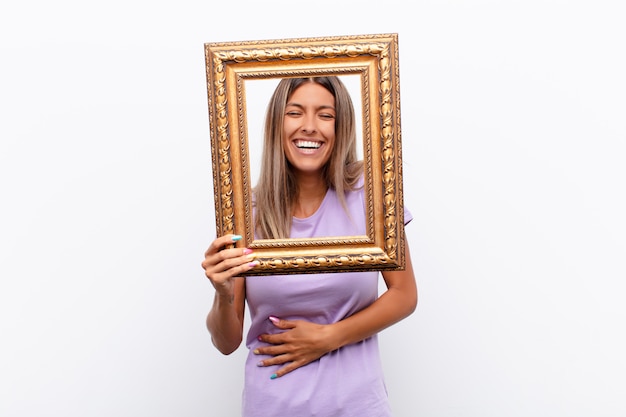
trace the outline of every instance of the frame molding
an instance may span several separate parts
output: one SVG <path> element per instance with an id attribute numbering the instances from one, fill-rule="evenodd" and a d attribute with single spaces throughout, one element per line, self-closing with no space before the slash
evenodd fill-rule
<path id="1" fill-rule="evenodd" d="M 372 270 L 401 270 L 405 268 L 404 220 L 401 147 L 398 34 L 363 35 L 213 43 L 204 44 L 205 53 L 217 235 L 238 234 L 244 238 L 235 245 L 252 248 L 260 264 L 245 275 L 267 275 Z M 304 239 L 254 240 L 246 107 L 245 80 L 330 75 L 355 75 L 360 75 L 362 96 L 363 148 L 366 206 L 367 236 L 345 236 Z"/>

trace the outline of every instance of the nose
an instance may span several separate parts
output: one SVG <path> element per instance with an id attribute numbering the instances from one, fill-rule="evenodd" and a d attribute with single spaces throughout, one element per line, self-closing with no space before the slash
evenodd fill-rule
<path id="1" fill-rule="evenodd" d="M 315 115 L 306 115 L 306 116 L 302 118 L 302 122 L 301 131 L 306 134 L 311 134 L 315 133 L 317 129 L 316 126 L 316 120 Z"/>

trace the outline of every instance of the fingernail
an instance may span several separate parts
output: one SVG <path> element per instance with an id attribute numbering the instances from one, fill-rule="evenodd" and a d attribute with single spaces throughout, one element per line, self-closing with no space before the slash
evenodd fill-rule
<path id="1" fill-rule="evenodd" d="M 262 339 L 260 335 L 259 337 L 258 335 L 257 340 L 262 341 Z"/>
<path id="2" fill-rule="evenodd" d="M 243 250 L 243 254 L 246 255 L 250 254 L 254 251 L 253 250 L 248 248 L 244 248 Z"/>
<path id="3" fill-rule="evenodd" d="M 258 349 L 254 349 L 256 350 L 253 350 L 253 353 L 256 355 L 260 354 L 259 350 Z"/>
<path id="4" fill-rule="evenodd" d="M 233 235 L 232 238 L 231 238 L 233 242 L 236 242 L 242 239 L 242 236 L 240 235 Z"/>
<path id="5" fill-rule="evenodd" d="M 251 262 L 247 265 L 250 267 L 254 267 L 260 264 L 259 263 L 258 261 L 254 261 L 252 262 Z"/>
<path id="6" fill-rule="evenodd" d="M 257 364 L 258 367 L 263 367 L 264 366 L 262 361 L 259 361 Z"/>
<path id="7" fill-rule="evenodd" d="M 280 319 L 274 316 L 269 316 L 268 319 L 275 324 L 277 324 L 280 320 Z"/>
<path id="8" fill-rule="evenodd" d="M 275 379 L 279 376 L 275 373 L 271 375 L 270 378 L 271 379 Z"/>

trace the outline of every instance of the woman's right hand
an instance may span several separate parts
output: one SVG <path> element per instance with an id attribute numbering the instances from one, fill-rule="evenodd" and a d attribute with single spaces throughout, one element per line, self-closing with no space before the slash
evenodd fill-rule
<path id="1" fill-rule="evenodd" d="M 254 261 L 254 256 L 251 249 L 247 248 L 225 248 L 241 239 L 239 235 L 225 235 L 214 240 L 205 253 L 205 257 L 202 266 L 208 279 L 210 280 L 216 291 L 224 295 L 232 293 L 233 289 L 232 278 L 236 277 L 248 271 L 258 265 L 258 261 Z"/>

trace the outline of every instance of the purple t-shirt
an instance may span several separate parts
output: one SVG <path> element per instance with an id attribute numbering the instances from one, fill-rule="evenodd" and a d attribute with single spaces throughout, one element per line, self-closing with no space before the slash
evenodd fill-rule
<path id="1" fill-rule="evenodd" d="M 281 366 L 258 367 L 257 363 L 265 357 L 251 353 L 255 348 L 265 345 L 256 338 L 261 334 L 280 331 L 267 319 L 270 315 L 289 320 L 303 320 L 323 324 L 337 322 L 367 307 L 378 298 L 379 271 L 246 277 L 246 296 L 252 319 L 246 342 L 249 352 L 245 366 L 245 382 L 243 394 L 243 417 L 302 417 L 306 416 L 333 417 L 382 417 L 391 416 L 380 359 L 377 337 L 373 336 L 355 344 L 348 345 L 327 354 L 315 361 L 274 380 L 269 379 Z M 364 190 L 348 192 L 346 196 L 350 217 L 346 213 L 333 189 L 329 189 L 317 212 L 305 219 L 293 218 L 291 238 L 366 235 Z M 405 209 L 405 225 L 412 219 L 411 214 Z"/>

